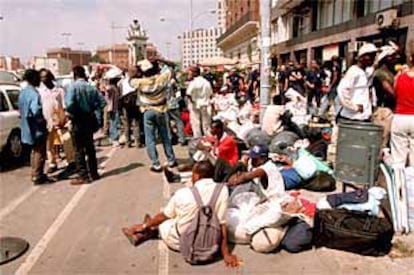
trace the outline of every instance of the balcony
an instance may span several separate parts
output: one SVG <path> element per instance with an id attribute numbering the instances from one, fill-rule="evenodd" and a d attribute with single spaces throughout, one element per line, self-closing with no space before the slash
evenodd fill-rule
<path id="1" fill-rule="evenodd" d="M 244 15 L 229 28 L 217 39 L 217 45 L 220 47 L 224 47 L 227 42 L 240 33 L 244 33 L 247 31 L 251 31 L 252 29 L 253 28 L 257 30 L 258 23 L 259 19 L 259 15 L 257 13 L 249 12 Z"/>
<path id="2" fill-rule="evenodd" d="M 272 8 L 271 13 L 271 18 L 272 22 L 276 20 L 277 20 L 277 18 L 285 14 L 294 8 L 298 6 L 303 2 L 306 0 L 279 0 L 275 3 L 277 4 Z"/>

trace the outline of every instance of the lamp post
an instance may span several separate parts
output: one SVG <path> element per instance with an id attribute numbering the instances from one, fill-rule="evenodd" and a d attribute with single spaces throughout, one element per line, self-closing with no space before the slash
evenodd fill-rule
<path id="1" fill-rule="evenodd" d="M 80 50 L 79 53 L 80 65 L 83 65 L 83 54 L 82 47 L 84 44 L 84 42 L 78 42 L 77 45 L 78 45 Z"/>
<path id="2" fill-rule="evenodd" d="M 261 44 L 260 53 L 261 57 L 260 76 L 260 103 L 261 113 L 260 117 L 262 122 L 263 117 L 266 109 L 269 104 L 270 98 L 269 99 L 270 91 L 270 71 L 271 67 L 270 58 L 270 46 L 271 42 L 270 23 L 270 14 L 271 0 L 261 0 L 260 3 L 261 27 Z"/>
<path id="3" fill-rule="evenodd" d="M 65 45 L 67 49 L 66 52 L 66 59 L 69 59 L 69 37 L 73 34 L 69 32 L 64 32 L 60 34 L 64 37 L 65 41 Z"/>
<path id="4" fill-rule="evenodd" d="M 193 63 L 193 26 L 195 21 L 203 15 L 208 14 L 215 14 L 216 12 L 216 10 L 215 9 L 211 9 L 207 11 L 205 11 L 195 15 L 193 15 L 193 0 L 190 0 L 190 23 L 189 40 L 190 54 L 189 65 L 192 65 Z"/>

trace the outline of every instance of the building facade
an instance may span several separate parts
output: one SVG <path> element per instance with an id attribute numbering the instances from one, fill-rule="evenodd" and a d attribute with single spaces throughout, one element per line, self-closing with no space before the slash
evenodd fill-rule
<path id="1" fill-rule="evenodd" d="M 105 63 L 112 64 L 122 69 L 127 69 L 129 65 L 129 48 L 127 44 L 114 44 L 116 45 L 108 46 L 102 46 L 97 48 L 96 53 L 100 60 Z"/>
<path id="2" fill-rule="evenodd" d="M 224 6 L 225 22 L 226 30 L 217 40 L 218 47 L 221 48 L 225 57 L 237 59 L 242 63 L 246 64 L 249 63 L 259 63 L 260 59 L 259 45 L 260 41 L 259 32 L 260 27 L 259 0 L 226 0 Z"/>
<path id="3" fill-rule="evenodd" d="M 216 13 L 217 15 L 217 27 L 223 29 L 221 30 L 225 31 L 226 25 L 226 0 L 218 0 L 217 5 Z"/>
<path id="4" fill-rule="evenodd" d="M 39 70 L 43 68 L 49 69 L 55 76 L 64 75 L 70 74 L 73 66 L 72 61 L 69 59 L 64 58 L 42 57 L 33 57 L 30 62 L 30 67 L 35 68 L 33 69 Z"/>
<path id="5" fill-rule="evenodd" d="M 289 61 L 305 63 L 309 64 L 312 59 L 327 61 L 334 55 L 341 57 L 344 61 L 344 66 L 352 63 L 356 52 L 363 42 L 372 42 L 378 46 L 382 46 L 391 40 L 398 43 L 404 52 L 410 40 L 414 40 L 414 0 L 335 0 L 323 1 L 303 0 L 276 0 L 272 9 L 272 55 L 274 64 L 284 64 Z"/>
<path id="6" fill-rule="evenodd" d="M 60 48 L 56 48 L 47 50 L 47 57 L 50 58 L 59 58 L 57 59 L 64 58 L 69 60 L 72 62 L 72 66 L 83 65 L 88 65 L 90 61 L 91 57 L 91 52 L 89 51 L 78 50 L 74 50 L 70 48 L 64 47 Z"/>
<path id="7" fill-rule="evenodd" d="M 23 67 L 20 61 L 20 58 L 12 56 L 0 56 L 0 70 L 5 70 L 16 71 L 23 68 Z"/>
<path id="8" fill-rule="evenodd" d="M 181 48 L 182 64 L 184 68 L 188 67 L 192 64 L 196 64 L 208 58 L 217 57 L 222 56 L 222 51 L 217 46 L 217 38 L 221 36 L 222 32 L 222 28 L 210 28 L 208 29 L 201 29 L 195 30 L 191 32 L 184 32 L 181 39 Z"/>

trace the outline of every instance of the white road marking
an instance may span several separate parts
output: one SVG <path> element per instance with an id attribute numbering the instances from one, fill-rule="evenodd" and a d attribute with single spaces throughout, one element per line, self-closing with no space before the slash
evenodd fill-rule
<path id="1" fill-rule="evenodd" d="M 26 274 L 30 271 L 44 252 L 50 242 L 63 224 L 67 218 L 72 212 L 91 185 L 82 185 L 79 190 L 75 194 L 70 201 L 56 219 L 39 241 L 25 260 L 22 265 L 20 265 L 15 274 L 17 275 Z"/>
<path id="2" fill-rule="evenodd" d="M 50 242 L 64 223 L 69 216 L 76 207 L 84 195 L 92 185 L 88 184 L 80 187 L 80 188 L 75 194 L 59 215 L 45 233 L 32 250 L 25 260 L 19 267 L 16 271 L 14 275 L 23 275 L 28 274 L 33 267 L 42 255 Z M 111 157 L 115 152 L 117 148 L 112 148 L 110 152 L 107 155 L 107 159 L 105 162 L 105 166 Z"/>
<path id="3" fill-rule="evenodd" d="M 159 254 L 158 261 L 158 274 L 161 275 L 165 275 L 169 274 L 169 252 L 168 248 L 165 243 L 161 240 L 159 240 L 158 245 Z M 170 197 L 170 185 L 164 175 L 163 178 L 163 203 L 166 203 L 167 201 Z"/>
<path id="4" fill-rule="evenodd" d="M 0 211 L 0 222 L 5 217 L 12 212 L 24 201 L 29 197 L 36 191 L 41 187 L 39 186 L 30 186 L 32 187 L 20 196 L 15 199 Z"/>

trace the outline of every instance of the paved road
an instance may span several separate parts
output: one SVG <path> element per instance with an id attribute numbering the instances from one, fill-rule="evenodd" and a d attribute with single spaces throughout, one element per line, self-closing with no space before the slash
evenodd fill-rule
<path id="1" fill-rule="evenodd" d="M 29 241 L 30 249 L 23 257 L 0 267 L 0 274 L 184 274 L 392 274 L 414 274 L 414 262 L 411 258 L 392 260 L 388 257 L 372 258 L 326 249 L 313 250 L 297 254 L 290 254 L 283 251 L 266 255 L 256 254 L 244 245 L 235 247 L 234 252 L 246 262 L 240 269 L 234 270 L 225 268 L 222 261 L 210 265 L 198 267 L 190 266 L 184 262 L 179 254 L 168 251 L 161 241 L 148 242 L 137 248 L 131 246 L 120 232 L 121 227 L 141 220 L 145 213 L 153 213 L 159 211 L 172 192 L 182 186 L 178 184 L 172 185 L 166 184 L 161 176 L 148 172 L 148 162 L 145 150 L 127 149 L 113 149 L 109 147 L 101 150 L 98 155 L 105 165 L 104 177 L 96 183 L 79 187 L 70 186 L 68 180 L 40 187 L 33 187 L 28 180 L 29 169 L 25 167 L 0 174 L 0 236 L 19 236 Z M 181 147 L 177 147 L 178 156 L 185 157 L 185 152 Z"/>

